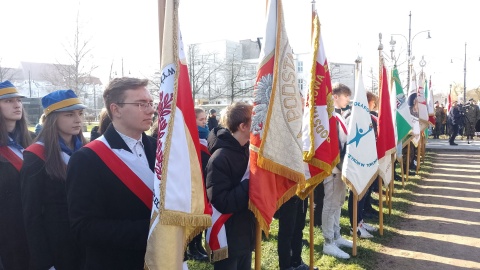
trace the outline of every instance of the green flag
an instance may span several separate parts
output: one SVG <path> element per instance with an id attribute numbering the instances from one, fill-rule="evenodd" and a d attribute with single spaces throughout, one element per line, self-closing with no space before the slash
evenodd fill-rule
<path id="1" fill-rule="evenodd" d="M 408 134 L 412 128 L 409 120 L 411 117 L 410 111 L 408 106 L 406 97 L 403 91 L 396 66 L 395 66 L 393 70 L 393 74 L 392 78 L 394 81 L 394 86 L 396 90 L 396 118 L 397 138 L 397 142 L 402 142 Z"/>

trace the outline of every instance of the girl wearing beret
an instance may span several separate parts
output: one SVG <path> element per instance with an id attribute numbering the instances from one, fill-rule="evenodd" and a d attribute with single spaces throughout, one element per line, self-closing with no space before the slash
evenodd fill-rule
<path id="1" fill-rule="evenodd" d="M 20 193 L 20 171 L 23 161 L 23 157 L 22 153 L 26 147 L 30 145 L 32 139 L 27 128 L 27 123 L 22 101 L 23 96 L 19 94 L 16 88 L 8 81 L 0 82 L 0 269 L 11 270 L 24 269 L 28 269 L 28 249 L 25 234 Z"/>
<path id="2" fill-rule="evenodd" d="M 52 269 L 61 270 L 80 269 L 83 252 L 74 239 L 70 229 L 68 214 L 65 184 L 67 164 L 71 155 L 86 143 L 82 133 L 84 105 L 80 101 L 72 90 L 59 90 L 49 94 L 42 98 L 42 104 L 46 117 L 43 127 L 34 144 L 27 148 L 24 153 L 24 162 L 21 171 L 22 199 L 25 224 L 30 254 L 30 269 Z"/>

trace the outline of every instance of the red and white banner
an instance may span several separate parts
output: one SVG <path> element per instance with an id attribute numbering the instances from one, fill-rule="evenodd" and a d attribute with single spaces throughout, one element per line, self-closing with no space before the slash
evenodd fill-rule
<path id="1" fill-rule="evenodd" d="M 305 181 L 303 155 L 301 138 L 302 126 L 302 103 L 297 81 L 294 57 L 289 43 L 284 24 L 283 10 L 281 0 L 270 0 L 268 4 L 266 28 L 254 92 L 254 101 L 250 142 L 250 156 L 249 209 L 255 214 L 261 229 L 268 234 L 270 224 L 277 209 L 286 201 L 296 194 L 297 185 L 303 188 Z"/>
<path id="2" fill-rule="evenodd" d="M 161 64 L 161 82 L 159 95 L 158 116 L 159 124 L 154 183 L 154 194 L 151 221 L 145 258 L 147 269 L 183 269 L 183 264 L 185 247 L 189 240 L 199 233 L 211 226 L 211 209 L 207 202 L 201 165 L 199 137 L 195 117 L 194 106 L 179 26 L 178 13 L 179 0 L 166 0 L 165 7 Z"/>
<path id="3" fill-rule="evenodd" d="M 331 80 L 328 63 L 320 30 L 320 22 L 317 13 L 313 21 L 314 29 L 314 35 L 312 40 L 313 62 L 310 84 L 306 97 L 303 118 L 302 138 L 303 140 L 303 155 L 304 161 L 308 163 L 308 169 L 306 173 L 306 185 L 304 190 L 299 191 L 298 195 L 302 198 L 306 198 L 310 192 L 328 176 L 339 161 L 339 147 L 336 123 L 334 113 L 334 106 L 333 102 Z"/>

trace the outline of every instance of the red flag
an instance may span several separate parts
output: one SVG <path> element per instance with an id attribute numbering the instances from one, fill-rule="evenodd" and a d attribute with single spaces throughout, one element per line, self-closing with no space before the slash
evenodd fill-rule
<path id="1" fill-rule="evenodd" d="M 286 201 L 295 195 L 298 183 L 302 189 L 305 181 L 304 168 L 305 164 L 302 159 L 301 137 L 302 121 L 302 104 L 297 82 L 292 49 L 289 44 L 284 24 L 281 0 L 270 0 L 267 12 L 267 20 L 265 38 L 260 57 L 260 63 L 254 90 L 254 102 L 250 142 L 250 157 L 249 208 L 255 215 L 259 223 L 260 228 L 268 234 L 270 224 L 277 209 Z"/>
<path id="2" fill-rule="evenodd" d="M 391 182 L 393 165 L 391 167 L 392 160 L 390 155 L 396 151 L 395 135 L 390 104 L 390 98 L 389 94 L 387 72 L 385 67 L 382 63 L 382 75 L 380 79 L 380 83 L 379 114 L 377 131 L 378 129 L 377 146 L 377 153 L 379 164 L 379 174 L 383 179 L 386 186 Z"/>
<path id="3" fill-rule="evenodd" d="M 313 21 L 314 28 L 313 47 L 313 64 L 310 87 L 306 96 L 306 103 L 303 116 L 303 158 L 308 164 L 308 172 L 305 190 L 300 191 L 298 194 L 301 198 L 306 198 L 310 192 L 328 176 L 339 161 L 339 153 L 337 127 L 335 117 L 333 113 L 334 109 L 332 93 L 331 79 L 323 42 L 320 31 L 320 23 L 317 13 Z"/>

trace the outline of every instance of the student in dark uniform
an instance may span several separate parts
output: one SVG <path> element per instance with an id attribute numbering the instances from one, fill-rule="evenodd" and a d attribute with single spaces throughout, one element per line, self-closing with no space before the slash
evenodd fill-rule
<path id="1" fill-rule="evenodd" d="M 143 269 L 149 228 L 153 195 L 153 188 L 156 141 L 143 132 L 150 129 L 154 112 L 152 97 L 147 89 L 148 81 L 134 78 L 116 78 L 110 82 L 103 94 L 104 102 L 112 122 L 104 134 L 72 155 L 67 170 L 67 197 L 71 226 L 75 236 L 86 248 L 85 269 L 92 270 L 101 269 L 130 270 Z"/>
<path id="2" fill-rule="evenodd" d="M 20 174 L 19 172 L 23 162 L 23 150 L 31 143 L 32 139 L 28 131 L 26 118 L 22 102 L 24 96 L 20 95 L 15 87 L 8 81 L 0 82 L 0 269 L 9 270 L 18 270 L 28 269 L 28 248 L 25 235 L 20 192 Z"/>
<path id="3" fill-rule="evenodd" d="M 72 90 L 60 90 L 50 93 L 42 98 L 42 104 L 46 116 L 43 126 L 35 142 L 24 151 L 24 161 L 21 171 L 22 199 L 25 224 L 30 253 L 30 269 L 49 269 L 53 267 L 57 270 L 67 270 L 80 269 L 82 256 L 82 250 L 71 233 L 68 215 L 65 184 L 67 164 L 72 154 L 83 146 L 86 142 L 82 132 L 84 106 Z"/>

